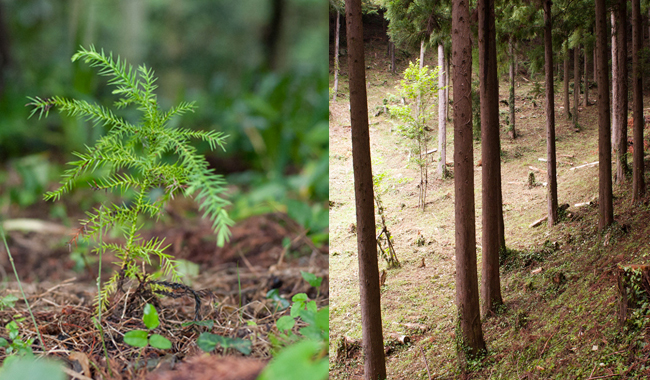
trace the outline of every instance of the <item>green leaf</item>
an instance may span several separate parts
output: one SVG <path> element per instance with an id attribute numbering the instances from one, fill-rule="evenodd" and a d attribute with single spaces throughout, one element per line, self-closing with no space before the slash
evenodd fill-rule
<path id="1" fill-rule="evenodd" d="M 144 308 L 143 321 L 146 327 L 150 330 L 154 329 L 160 325 L 158 314 L 156 310 L 152 305 L 147 303 Z"/>
<path id="2" fill-rule="evenodd" d="M 295 302 L 302 301 L 306 301 L 309 299 L 307 295 L 304 293 L 297 293 L 299 294 L 295 294 L 292 298 L 292 301 Z"/>
<path id="3" fill-rule="evenodd" d="M 210 352 L 215 349 L 220 340 L 219 341 L 220 336 L 213 334 L 204 332 L 200 334 L 200 335 L 196 342 L 200 349 L 206 352 Z"/>
<path id="4" fill-rule="evenodd" d="M 8 342 L 6 339 L 0 337 L 0 347 L 4 347 L 8 346 L 9 343 Z"/>
<path id="5" fill-rule="evenodd" d="M 9 335 L 10 339 L 14 340 L 19 335 L 18 326 L 16 322 L 14 321 L 10 321 L 6 326 L 7 330 L 9 330 Z"/>
<path id="6" fill-rule="evenodd" d="M 309 272 L 301 271 L 301 274 L 304 280 L 308 282 L 311 286 L 316 288 L 320 287 L 321 284 L 323 279 L 322 277 L 317 277 L 313 274 Z"/>
<path id="7" fill-rule="evenodd" d="M 202 333 L 197 340 L 197 344 L 204 352 L 209 352 L 215 349 L 218 343 L 223 349 L 233 348 L 239 351 L 245 355 L 250 355 L 252 345 L 251 341 L 238 338 L 231 338 L 220 336 L 215 334 L 207 333 Z"/>
<path id="8" fill-rule="evenodd" d="M 328 378 L 329 363 L 327 355 L 320 359 L 315 359 L 324 346 L 319 342 L 307 339 L 287 347 L 278 353 L 278 354 L 263 371 L 258 378 L 258 380 L 271 380 L 275 379 L 292 380 L 301 380 L 305 379 L 316 380 L 324 380 Z"/>
<path id="9" fill-rule="evenodd" d="M 272 289 L 267 292 L 266 298 L 275 301 L 281 311 L 289 307 L 290 305 L 289 301 L 283 298 L 279 295 L 279 293 L 278 289 Z"/>
<path id="10" fill-rule="evenodd" d="M 166 338 L 158 334 L 154 334 L 149 338 L 149 342 L 151 346 L 160 349 L 170 349 L 172 346 L 171 342 Z"/>
<path id="11" fill-rule="evenodd" d="M 10 295 L 7 295 L 0 300 L 0 302 L 3 306 L 14 307 L 15 303 L 15 302 L 19 300 L 19 298 L 14 295 L 8 294 Z"/>
<path id="12" fill-rule="evenodd" d="M 146 347 L 148 344 L 147 336 L 148 338 L 148 332 L 143 330 L 136 330 L 125 333 L 124 338 L 124 342 L 132 346 L 137 347 Z"/>
<path id="13" fill-rule="evenodd" d="M 21 380 L 41 379 L 54 380 L 63 380 L 68 378 L 62 370 L 62 364 L 58 361 L 42 358 L 36 359 L 32 357 L 25 357 L 13 356 L 5 359 L 3 364 L 2 371 L 0 374 L 0 378 L 4 379 Z"/>
<path id="14" fill-rule="evenodd" d="M 293 317 L 289 316 L 282 316 L 277 320 L 276 325 L 278 329 L 278 330 L 283 331 L 291 330 L 295 324 L 295 321 Z"/>

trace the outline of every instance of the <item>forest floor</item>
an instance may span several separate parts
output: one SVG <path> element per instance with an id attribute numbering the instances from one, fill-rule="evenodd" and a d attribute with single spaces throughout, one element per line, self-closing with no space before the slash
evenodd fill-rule
<path id="1" fill-rule="evenodd" d="M 165 379 L 173 377 L 177 379 L 254 379 L 271 356 L 272 345 L 269 336 L 277 334 L 276 319 L 289 313 L 266 295 L 269 290 L 278 289 L 279 295 L 288 300 L 296 293 L 305 292 L 321 308 L 328 304 L 328 275 L 327 246 L 317 248 L 305 234 L 305 230 L 282 213 L 255 216 L 239 222 L 231 230 L 233 235 L 226 247 L 218 248 L 209 222 L 201 219 L 195 203 L 177 199 L 168 206 L 166 215 L 154 225 L 148 221 L 142 237 L 165 237 L 170 247 L 166 251 L 182 261 L 183 283 L 190 287 L 170 288 L 171 297 L 159 297 L 128 283 L 112 297 L 102 319 L 105 347 L 94 322 L 98 260 L 90 251 L 93 246 L 80 242 L 67 246 L 79 219 L 71 215 L 63 219 L 51 217 L 49 205 L 40 202 L 27 209 L 12 208 L 3 211 L 8 245 L 42 337 L 46 355 L 63 361 L 82 378 L 105 379 Z M 4 245 L 0 249 L 1 296 L 14 295 L 19 299 L 14 305 L 0 304 L 0 336 L 12 343 L 11 333 L 3 327 L 13 320 L 19 323 L 19 338 L 36 340 L 31 347 L 35 354 L 44 353 L 19 290 Z M 162 324 L 154 331 L 172 340 L 172 349 L 162 350 L 151 347 L 144 349 L 127 345 L 122 338 L 130 330 L 146 330 L 142 318 L 144 302 L 155 304 Z M 251 341 L 250 354 L 245 357 L 233 347 L 224 349 L 218 345 L 209 360 L 195 342 L 202 332 Z M 65 206 L 73 215 L 84 217 L 78 206 L 94 196 L 78 192 Z M 102 278 L 105 282 L 119 267 L 114 256 L 104 255 L 102 261 Z M 301 270 L 325 278 L 319 289 L 312 288 L 302 277 Z M 0 363 L 8 356 L 5 348 L 0 348 Z M 107 240 L 120 244 L 120 237 L 108 235 Z M 182 368 L 180 372 L 168 373 L 171 368 Z M 156 267 L 148 267 L 148 274 L 156 271 Z M 304 326 L 301 321 L 294 329 Z M 192 324 L 198 316 L 199 324 Z"/>
<path id="2" fill-rule="evenodd" d="M 650 375 L 648 318 L 641 318 L 638 327 L 622 329 L 618 323 L 617 265 L 645 263 L 650 253 L 650 208 L 647 201 L 639 207 L 631 204 L 631 181 L 614 187 L 614 212 L 616 224 L 602 233 L 598 232 L 598 166 L 577 167 L 598 160 L 597 145 L 598 133 L 597 106 L 579 107 L 579 130 L 566 118 L 560 82 L 555 85 L 558 193 L 559 203 L 570 205 L 557 226 L 528 226 L 545 215 L 547 209 L 545 173 L 535 172 L 537 184 L 531 187 L 527 181 L 531 167 L 546 169 L 546 150 L 543 76 L 518 75 L 516 87 L 516 140 L 509 139 L 503 119 L 508 107 L 501 104 L 502 185 L 506 244 L 509 249 L 500 273 L 504 306 L 499 313 L 483 319 L 482 326 L 488 352 L 482 360 L 470 364 L 469 379 L 539 379 L 636 378 Z M 374 116 L 391 94 L 396 94 L 400 76 L 389 73 L 384 44 L 367 44 L 366 69 L 373 174 L 385 173 L 381 193 L 387 224 L 402 267 L 388 270 L 381 292 L 381 308 L 389 379 L 451 379 L 460 377 L 456 353 L 455 320 L 454 179 L 438 179 L 435 170 L 439 157 L 433 153 L 425 212 L 417 208 L 419 171 L 408 159 L 408 143 L 396 130 L 397 121 L 384 114 Z M 355 210 L 346 63 L 343 56 L 339 98 L 330 104 L 330 379 L 362 379 L 363 363 L 358 343 L 361 337 Z M 476 226 L 479 284 L 481 263 L 481 166 L 475 165 Z M 447 163 L 453 162 L 453 122 L 447 123 Z M 505 75 L 500 86 L 500 100 L 508 99 Z M 477 165 L 481 155 L 480 142 L 474 142 L 474 161 Z M 389 336 L 406 335 L 411 341 L 402 345 Z M 592 104 L 598 99 L 595 87 L 588 92 Z M 435 67 L 435 56 L 425 63 Z M 407 63 L 403 57 L 399 66 L 402 71 Z M 387 264 L 380 258 L 380 272 Z M 437 132 L 437 114 L 432 126 Z"/>

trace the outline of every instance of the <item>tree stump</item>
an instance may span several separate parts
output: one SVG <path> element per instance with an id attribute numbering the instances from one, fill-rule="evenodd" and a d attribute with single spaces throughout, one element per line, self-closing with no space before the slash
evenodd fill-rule
<path id="1" fill-rule="evenodd" d="M 650 265 L 627 265 L 625 266 L 618 266 L 617 271 L 617 278 L 619 294 L 619 313 L 618 317 L 620 326 L 623 326 L 628 319 L 631 310 L 645 307 L 646 309 L 650 303 Z"/>

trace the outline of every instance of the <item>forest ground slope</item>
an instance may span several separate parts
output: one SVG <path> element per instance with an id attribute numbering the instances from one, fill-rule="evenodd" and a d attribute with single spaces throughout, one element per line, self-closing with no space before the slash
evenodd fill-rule
<path id="1" fill-rule="evenodd" d="M 598 233 L 598 203 L 579 207 L 575 204 L 597 200 L 598 166 L 575 168 L 597 160 L 597 106 L 580 107 L 580 129 L 575 129 L 564 112 L 560 82 L 556 82 L 556 117 L 558 192 L 559 203 L 571 205 L 558 225 L 550 228 L 545 224 L 532 229 L 529 225 L 546 214 L 546 174 L 535 172 L 537 186 L 530 187 L 527 182 L 530 168 L 546 169 L 546 163 L 539 160 L 546 157 L 545 123 L 542 75 L 533 76 L 517 75 L 516 101 L 518 138 L 512 141 L 506 133 L 504 120 L 507 107 L 501 103 L 502 184 L 506 242 L 509 249 L 503 260 L 501 279 L 504 306 L 500 313 L 484 318 L 483 329 L 489 355 L 473 364 L 469 378 L 483 379 L 614 378 L 633 378 L 650 374 L 650 333 L 646 333 L 647 318 L 641 318 L 634 329 L 622 330 L 618 324 L 617 265 L 647 263 L 650 253 L 650 208 L 647 201 L 641 206 L 631 206 L 631 182 L 614 187 L 615 225 L 602 233 Z M 391 344 L 387 346 L 387 368 L 390 379 L 458 378 L 455 327 L 454 199 L 453 179 L 440 180 L 435 174 L 438 156 L 434 154 L 425 212 L 417 208 L 418 169 L 408 162 L 407 142 L 397 133 L 396 122 L 384 113 L 374 116 L 395 91 L 401 76 L 389 74 L 384 48 L 370 44 L 366 60 L 371 145 L 374 175 L 385 173 L 381 193 L 387 221 L 402 268 L 388 270 L 385 284 L 381 291 L 384 336 L 403 333 L 412 339 L 407 345 Z M 330 104 L 330 379 L 361 379 L 363 366 L 358 348 L 341 349 L 341 339 L 359 340 L 361 336 L 356 239 L 353 227 L 355 220 L 349 112 L 346 77 L 346 62 L 343 56 L 339 98 Z M 478 268 L 481 264 L 481 167 L 475 165 L 475 185 Z M 453 125 L 450 121 L 447 136 L 447 162 L 453 162 Z M 500 87 L 500 100 L 508 99 L 504 75 Z M 474 161 L 477 165 L 480 157 L 480 142 L 474 142 Z M 591 103 L 596 102 L 597 88 L 590 89 Z M 386 269 L 386 263 L 380 259 L 380 270 Z M 437 114 L 432 126 L 437 131 Z M 435 56 L 425 63 L 434 65 Z"/>

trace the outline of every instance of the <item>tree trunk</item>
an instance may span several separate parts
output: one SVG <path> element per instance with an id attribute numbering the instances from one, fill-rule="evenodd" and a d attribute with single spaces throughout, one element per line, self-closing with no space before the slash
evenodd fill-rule
<path id="1" fill-rule="evenodd" d="M 599 111 L 598 115 L 599 131 L 599 226 L 601 231 L 613 222 L 612 183 L 611 156 L 611 147 L 609 85 L 608 70 L 606 7 L 605 0 L 595 0 L 597 57 L 598 65 L 598 105 Z"/>
<path id="2" fill-rule="evenodd" d="M 485 317 L 503 303 L 500 289 L 499 266 L 499 255 L 500 245 L 498 229 L 498 215 L 501 211 L 498 193 L 500 189 L 500 162 L 498 88 L 496 52 L 496 37 L 494 21 L 494 0 L 479 0 L 478 7 L 478 28 L 479 68 L 482 145 L 482 283 L 481 291 L 482 305 L 481 314 Z"/>
<path id="3" fill-rule="evenodd" d="M 633 62 L 632 76 L 633 84 L 633 114 L 634 118 L 633 133 L 633 200 L 639 203 L 645 194 L 644 165 L 644 156 L 643 129 L 644 125 L 643 106 L 642 79 L 642 72 L 640 56 L 643 42 L 641 25 L 640 4 L 640 0 L 632 0 L 632 10 L 633 34 L 632 38 Z"/>
<path id="4" fill-rule="evenodd" d="M 454 100 L 454 171 L 455 205 L 456 298 L 458 323 L 456 339 L 460 367 L 466 369 L 468 361 L 483 354 L 486 349 L 481 326 L 479 304 L 476 252 L 474 186 L 474 179 L 471 80 L 472 66 L 472 56 L 470 20 L 468 0 L 452 0 L 452 45 Z"/>
<path id="5" fill-rule="evenodd" d="M 614 111 L 616 115 L 614 119 L 618 125 L 613 128 L 616 132 L 616 138 L 614 144 L 614 149 L 616 160 L 616 169 L 615 180 L 618 185 L 626 181 L 626 175 L 629 170 L 627 163 L 627 131 L 628 97 L 628 80 L 627 57 L 627 0 L 620 0 L 616 10 L 617 16 L 616 38 L 617 50 L 617 76 L 616 74 L 617 81 L 612 85 L 617 87 L 616 93 L 617 95 Z"/>
<path id="6" fill-rule="evenodd" d="M 380 290 L 375 231 L 375 222 L 372 173 L 370 151 L 363 37 L 363 28 L 361 14 L 361 0 L 346 0 L 346 15 L 349 77 L 351 122 L 354 181 L 357 227 L 357 236 L 362 329 L 363 360 L 366 380 L 385 379 L 386 373 L 382 331 L 380 299 Z"/>
<path id="7" fill-rule="evenodd" d="M 446 77 L 445 98 L 445 115 L 447 119 L 447 121 L 451 121 L 450 117 L 449 116 L 449 92 L 451 81 L 451 60 L 449 55 L 447 55 L 446 60 L 446 68 L 447 66 L 446 73 L 447 73 Z"/>
<path id="8" fill-rule="evenodd" d="M 421 42 L 420 51 L 420 55 L 419 67 L 421 70 L 424 66 L 424 62 L 425 46 L 425 42 L 423 39 Z"/>
<path id="9" fill-rule="evenodd" d="M 557 210 L 558 206 L 557 193 L 556 162 L 555 129 L 554 96 L 553 69 L 552 30 L 551 0 L 544 0 L 544 13 L 545 31 L 544 35 L 545 53 L 545 66 L 546 96 L 546 118 L 547 148 L 548 198 L 548 225 L 553 226 L 557 221 Z M 568 83 L 568 59 L 569 58 L 565 58 L 565 83 Z M 569 94 L 565 94 L 566 102 Z M 568 107 L 566 109 L 568 114 Z"/>
<path id="10" fill-rule="evenodd" d="M 1 99 L 4 91 L 4 78 L 6 77 L 5 70 L 7 70 L 12 62 L 10 43 L 10 36 L 8 32 L 8 28 L 5 20 L 4 5 L 0 2 L 0 97 Z"/>
<path id="11" fill-rule="evenodd" d="M 573 116 L 573 120 L 574 126 L 577 126 L 579 117 L 578 113 L 578 109 L 580 90 L 581 85 L 580 81 L 581 77 L 580 72 L 580 45 L 576 44 L 574 51 L 574 95 Z"/>
<path id="12" fill-rule="evenodd" d="M 597 86 L 597 66 L 598 62 L 597 57 L 597 52 L 596 45 L 594 45 L 593 54 L 593 81 Z"/>
<path id="13" fill-rule="evenodd" d="M 439 89 L 438 96 L 438 112 L 439 134 L 438 138 L 440 157 L 438 168 L 438 175 L 442 178 L 446 178 L 446 136 L 445 89 L 444 90 L 446 79 L 444 49 L 444 45 L 440 44 L 438 46 L 438 64 L 439 70 L 438 85 Z"/>
<path id="14" fill-rule="evenodd" d="M 509 120 L 510 124 L 509 127 L 509 134 L 512 139 L 516 139 L 517 135 L 516 130 L 515 107 L 515 59 L 513 38 L 512 34 L 509 39 L 509 52 L 510 56 L 509 79 Z"/>
<path id="15" fill-rule="evenodd" d="M 564 107 L 567 119 L 571 118 L 570 106 L 569 89 L 569 78 L 570 66 L 569 59 L 571 51 L 567 48 L 566 54 L 564 60 L 563 71 L 564 89 L 563 87 L 564 93 Z M 553 65 L 549 66 L 552 70 Z"/>
<path id="16" fill-rule="evenodd" d="M 335 101 L 337 96 L 338 87 L 339 63 L 339 56 L 340 24 L 340 12 L 337 8 L 336 17 L 335 42 L 334 63 L 334 78 L 333 97 L 333 101 Z"/>
<path id="17" fill-rule="evenodd" d="M 612 70 L 612 90 L 611 103 L 612 111 L 611 115 L 612 125 L 611 142 L 613 150 L 617 145 L 620 124 L 617 119 L 618 115 L 617 108 L 619 101 L 618 88 L 617 83 L 619 82 L 618 77 L 619 72 L 618 69 L 618 40 L 615 36 L 618 34 L 617 25 L 618 27 L 617 18 L 617 12 L 612 8 L 611 15 L 611 48 Z"/>
<path id="18" fill-rule="evenodd" d="M 589 106 L 589 94 L 588 96 L 589 88 L 588 67 L 588 56 L 587 45 L 585 45 L 584 50 L 584 100 L 583 105 L 585 108 Z"/>
<path id="19" fill-rule="evenodd" d="M 391 69 L 391 73 L 394 74 L 396 73 L 395 52 L 395 45 L 393 41 L 391 41 L 390 44 L 390 49 Z"/>

